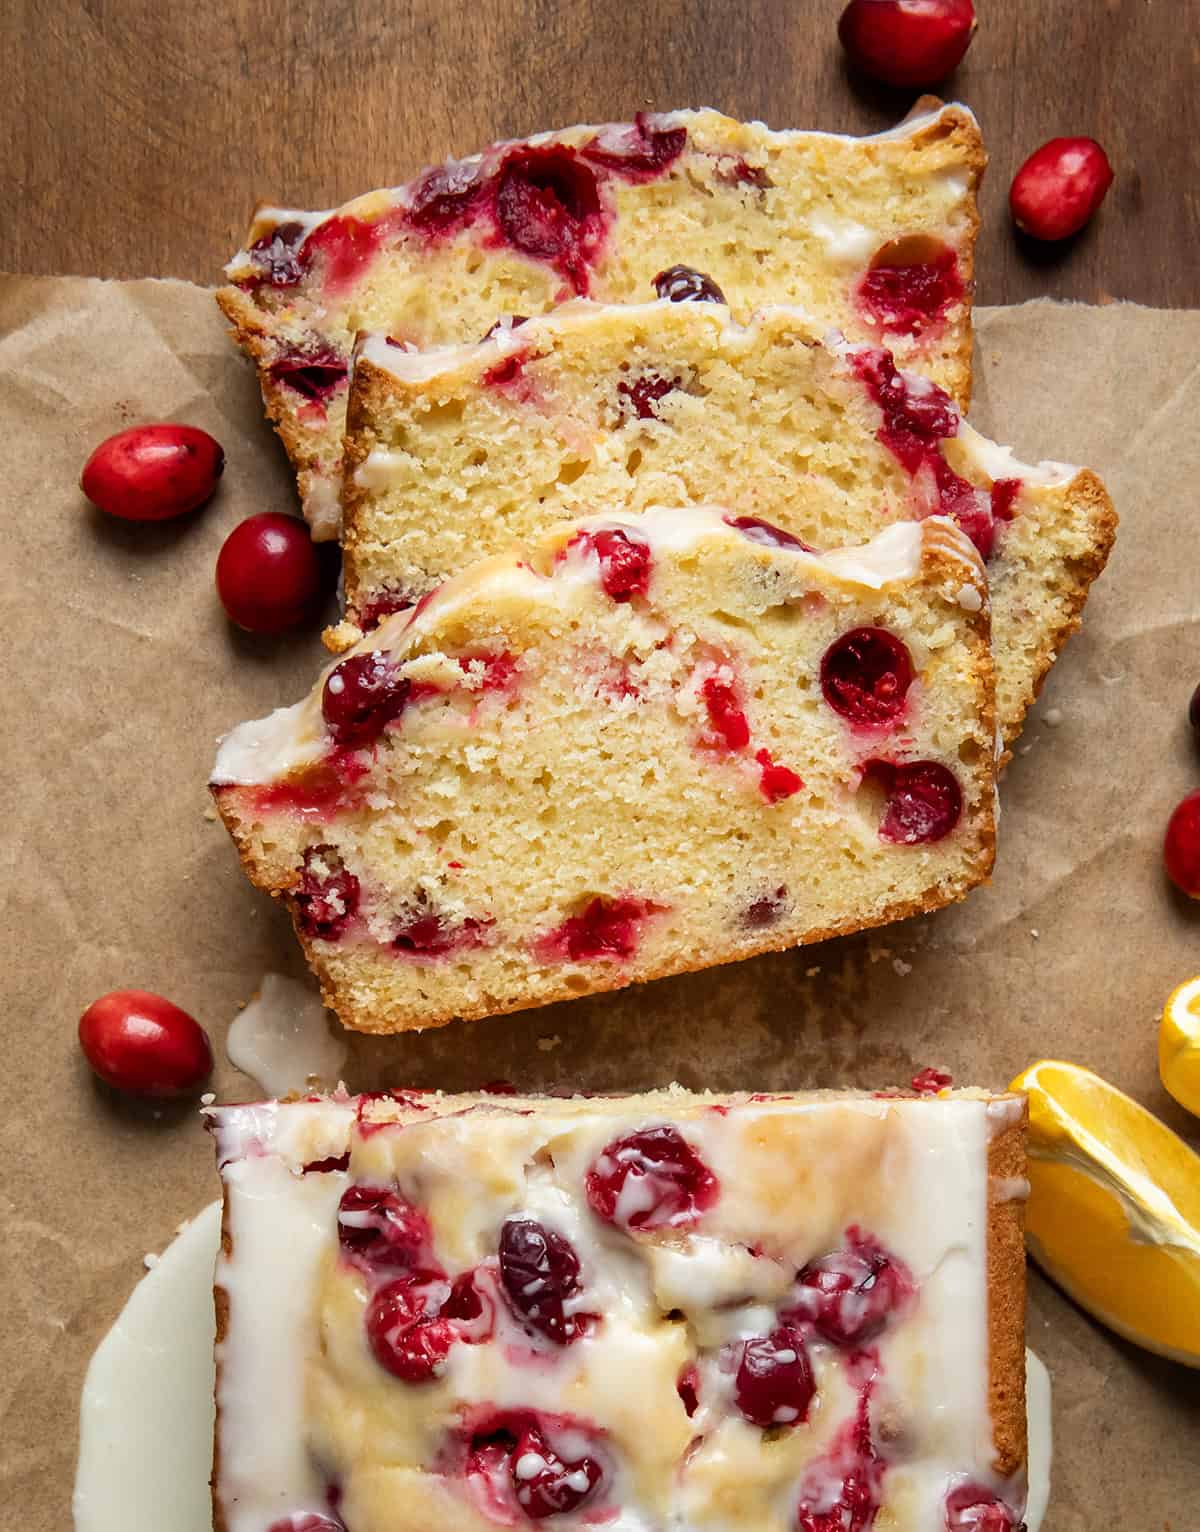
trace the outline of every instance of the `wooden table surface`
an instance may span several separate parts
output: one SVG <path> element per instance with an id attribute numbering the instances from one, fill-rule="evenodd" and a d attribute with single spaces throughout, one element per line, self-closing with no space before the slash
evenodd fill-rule
<path id="1" fill-rule="evenodd" d="M 0 224 L 0 269 L 28 273 L 170 275 L 213 283 L 242 235 L 256 200 L 320 208 L 407 177 L 431 160 L 472 151 L 488 140 L 583 121 L 626 119 L 639 109 L 707 105 L 776 125 L 873 132 L 903 114 L 912 96 L 854 83 L 846 74 L 834 29 L 843 0 L 600 0 L 217 0 L 171 7 L 158 0 L 10 0 L 0 16 L 0 40 L 9 63 L 0 109 L 5 218 Z M 1183 306 L 1200 304 L 1200 0 L 976 0 L 981 24 L 965 63 L 943 91 L 969 102 L 981 120 L 991 156 L 979 266 L 979 301 L 1012 302 L 1037 295 Z M 1039 142 L 1066 132 L 1093 134 L 1107 147 L 1118 177 L 1100 219 L 1067 248 L 1033 248 L 1014 237 L 1005 208 L 1011 172 Z"/>

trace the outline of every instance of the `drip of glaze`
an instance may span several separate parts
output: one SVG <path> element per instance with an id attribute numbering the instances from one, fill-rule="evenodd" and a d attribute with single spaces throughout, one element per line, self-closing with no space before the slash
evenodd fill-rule
<path id="1" fill-rule="evenodd" d="M 337 1084 L 348 1054 L 345 1043 L 331 1033 L 321 997 L 306 985 L 272 972 L 264 976 L 255 999 L 234 1019 L 227 1036 L 226 1050 L 231 1063 L 255 1080 L 269 1096 L 284 1096 L 294 1091 L 303 1092 L 314 1082 L 329 1088 Z"/>
<path id="2" fill-rule="evenodd" d="M 214 1409 L 213 1403 L 215 1326 L 212 1293 L 213 1270 L 220 1239 L 221 1205 L 218 1200 L 189 1222 L 140 1282 L 91 1359 L 80 1402 L 80 1445 L 73 1503 L 75 1532 L 160 1532 L 168 1521 L 172 1532 L 212 1532 L 209 1486 Z"/>
<path id="3" fill-rule="evenodd" d="M 1027 1468 L 1028 1478 L 1028 1493 L 1025 1521 L 1027 1532 L 1040 1532 L 1050 1493 L 1050 1479 L 1052 1463 L 1051 1380 L 1045 1365 L 1035 1353 L 1026 1348 L 1026 1403 L 1028 1438 Z"/>

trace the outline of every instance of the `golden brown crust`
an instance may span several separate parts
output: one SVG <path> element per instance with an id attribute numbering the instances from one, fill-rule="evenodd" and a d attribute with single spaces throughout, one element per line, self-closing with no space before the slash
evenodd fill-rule
<path id="1" fill-rule="evenodd" d="M 1024 1337 L 1026 1273 L 1024 1241 L 1024 1195 L 1014 1195 L 1024 1188 L 1028 1102 L 1022 1097 L 1020 1117 L 1000 1131 L 989 1144 L 988 1242 L 987 1247 L 989 1368 L 989 1400 L 997 1474 L 1005 1478 L 1025 1469 L 1027 1450 L 1027 1425 L 1025 1401 L 1025 1341 Z"/>

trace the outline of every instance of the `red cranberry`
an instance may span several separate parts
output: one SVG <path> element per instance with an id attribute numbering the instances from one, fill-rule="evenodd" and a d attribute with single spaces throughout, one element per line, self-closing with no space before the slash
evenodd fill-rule
<path id="1" fill-rule="evenodd" d="M 373 1295 L 367 1307 L 365 1322 L 368 1341 L 373 1355 L 384 1369 L 409 1384 L 430 1381 L 438 1374 L 456 1338 L 453 1324 L 449 1320 L 427 1316 L 424 1299 L 408 1278 L 387 1283 Z"/>
<path id="2" fill-rule="evenodd" d="M 640 419 L 657 419 L 656 404 L 676 389 L 679 379 L 649 374 L 635 379 L 632 383 L 621 380 L 617 390 L 621 403 L 622 418 L 629 418 L 631 414 Z"/>
<path id="3" fill-rule="evenodd" d="M 507 333 L 517 329 L 528 322 L 528 316 L 517 314 L 503 315 L 493 323 L 481 338 L 485 342 L 491 339 L 500 333 Z"/>
<path id="4" fill-rule="evenodd" d="M 1164 840 L 1163 856 L 1167 874 L 1179 889 L 1191 898 L 1200 898 L 1200 791 L 1194 791 L 1180 802 L 1169 819 Z"/>
<path id="5" fill-rule="evenodd" d="M 179 424 L 154 424 L 130 428 L 106 439 L 92 451 L 82 471 L 79 488 L 94 505 L 109 515 L 132 521 L 159 521 L 173 518 L 197 509 L 211 497 L 226 465 L 223 449 L 206 431 Z"/>
<path id="6" fill-rule="evenodd" d="M 489 917 L 484 919 L 469 917 L 454 925 L 449 924 L 438 912 L 424 911 L 406 916 L 399 922 L 391 939 L 391 946 L 397 951 L 423 957 L 440 957 L 458 949 L 482 945 L 493 922 Z"/>
<path id="7" fill-rule="evenodd" d="M 726 300 L 722 290 L 710 276 L 686 265 L 675 265 L 658 273 L 653 280 L 657 296 L 675 303 L 684 302 L 709 302 L 724 304 Z"/>
<path id="8" fill-rule="evenodd" d="M 926 1066 L 911 1078 L 911 1089 L 920 1094 L 935 1094 L 953 1085 L 953 1079 L 951 1075 L 932 1066 Z"/>
<path id="9" fill-rule="evenodd" d="M 991 512 L 994 519 L 1009 523 L 1015 516 L 1015 503 L 1021 493 L 1023 481 L 1016 478 L 995 480 L 991 486 L 990 497 Z"/>
<path id="10" fill-rule="evenodd" d="M 229 620 L 246 630 L 259 633 L 280 633 L 308 617 L 320 592 L 321 578 L 317 554 L 306 525 L 297 518 L 280 513 L 261 513 L 242 522 L 226 537 L 216 564 L 216 588 Z"/>
<path id="11" fill-rule="evenodd" d="M 760 767 L 760 790 L 768 802 L 773 804 L 786 799 L 802 789 L 804 784 L 800 776 L 789 767 L 776 763 L 767 749 L 760 749 L 754 758 Z"/>
<path id="12" fill-rule="evenodd" d="M 454 1330 L 458 1339 L 469 1344 L 485 1343 L 494 1335 L 496 1306 L 491 1291 L 482 1287 L 480 1273 L 471 1269 L 460 1274 L 453 1283 L 450 1294 L 441 1307 L 440 1317 L 454 1322 Z"/>
<path id="13" fill-rule="evenodd" d="M 810 546 L 794 535 L 762 519 L 751 516 L 725 516 L 726 524 L 742 532 L 747 539 L 763 546 L 807 552 L 814 552 Z"/>
<path id="14" fill-rule="evenodd" d="M 646 1230 L 690 1224 L 715 1203 L 720 1190 L 718 1181 L 693 1148 L 672 1125 L 646 1129 L 607 1145 L 586 1175 L 586 1190 L 589 1206 L 602 1219 L 623 1228 Z"/>
<path id="15" fill-rule="evenodd" d="M 837 1486 L 835 1496 L 831 1499 L 829 1485 L 824 1483 L 813 1501 L 802 1499 L 797 1512 L 797 1532 L 868 1532 L 874 1524 L 878 1506 L 870 1478 L 851 1470 Z"/>
<path id="16" fill-rule="evenodd" d="M 302 1168 L 302 1174 L 323 1174 L 337 1172 L 346 1172 L 349 1168 L 350 1154 L 348 1150 L 341 1155 L 323 1158 L 305 1163 Z"/>
<path id="17" fill-rule="evenodd" d="M 764 166 L 752 165 L 742 156 L 719 156 L 714 173 L 715 179 L 729 185 L 749 185 L 760 191 L 771 189 L 775 184 Z"/>
<path id="18" fill-rule="evenodd" d="M 659 128 L 649 113 L 638 113 L 632 125 L 613 125 L 605 129 L 582 148 L 582 154 L 591 161 L 630 180 L 641 180 L 660 175 L 683 151 L 688 141 L 685 127 Z"/>
<path id="19" fill-rule="evenodd" d="M 414 594 L 397 588 L 384 586 L 364 603 L 355 607 L 348 615 L 360 629 L 366 632 L 377 626 L 387 617 L 413 608 L 415 599 Z"/>
<path id="20" fill-rule="evenodd" d="M 972 0 L 850 0 L 839 21 L 838 36 L 852 64 L 868 76 L 891 86 L 915 90 L 937 83 L 954 71 L 968 49 L 976 24 Z"/>
<path id="21" fill-rule="evenodd" d="M 928 381 L 897 370 L 889 353 L 883 349 L 863 347 L 853 353 L 851 366 L 883 413 L 883 423 L 877 438 L 911 474 L 933 455 L 941 459 L 937 449 L 939 441 L 957 436 L 960 417 L 948 395 Z"/>
<path id="22" fill-rule="evenodd" d="M 580 915 L 569 917 L 536 945 L 543 960 L 557 959 L 580 963 L 604 960 L 624 960 L 632 956 L 638 947 L 640 922 L 662 908 L 647 901 L 629 897 L 606 899 L 598 896 L 590 901 Z"/>
<path id="23" fill-rule="evenodd" d="M 299 888 L 293 894 L 298 924 L 303 934 L 315 939 L 334 940 L 343 934 L 357 913 L 360 897 L 359 879 L 342 865 L 339 854 L 332 846 L 322 844 L 307 848 L 304 854 Z"/>
<path id="24" fill-rule="evenodd" d="M 886 333 L 916 337 L 937 323 L 952 305 L 962 299 L 966 290 L 953 249 L 923 236 L 890 242 L 879 250 L 855 291 L 858 303 L 868 319 Z"/>
<path id="25" fill-rule="evenodd" d="M 82 1015 L 78 1030 L 80 1045 L 91 1068 L 100 1079 L 117 1090 L 150 1097 L 170 1097 L 194 1092 L 211 1073 L 213 1059 L 206 1033 L 189 1014 L 157 994 L 133 989 L 110 992 L 92 1003 Z"/>
<path id="26" fill-rule="evenodd" d="M 749 742 L 750 736 L 749 722 L 745 713 L 738 703 L 734 686 L 714 675 L 706 678 L 701 690 L 710 724 L 724 746 L 731 751 L 743 749 Z"/>
<path id="27" fill-rule="evenodd" d="M 572 149 L 562 145 L 517 148 L 506 157 L 497 178 L 495 198 L 496 218 L 502 235 L 516 249 L 554 264 L 580 294 L 587 292 L 589 263 L 599 246 L 601 205 L 595 174 Z"/>
<path id="28" fill-rule="evenodd" d="M 992 555 L 996 528 L 991 497 L 954 472 L 940 452 L 932 452 L 928 459 L 937 486 L 940 512 L 954 520 L 975 545 L 981 557 L 986 560 Z"/>
<path id="29" fill-rule="evenodd" d="M 907 694 L 913 679 L 913 668 L 907 647 L 897 638 L 883 628 L 858 628 L 844 634 L 829 647 L 822 659 L 820 675 L 822 692 L 826 701 L 833 709 L 856 725 L 873 727 L 893 723 L 904 710 Z"/>
<path id="30" fill-rule="evenodd" d="M 1079 232 L 1099 209 L 1113 180 L 1113 170 L 1103 148 L 1089 137 L 1065 137 L 1053 139 L 1034 152 L 1019 169 L 1010 188 L 1010 209 L 1017 226 L 1028 235 L 1043 241 L 1062 240 Z"/>
<path id="31" fill-rule="evenodd" d="M 743 1344 L 734 1384 L 735 1403 L 743 1416 L 754 1424 L 764 1428 L 774 1425 L 793 1425 L 805 1420 L 815 1391 L 813 1375 L 801 1333 L 789 1325 L 780 1325 L 767 1336 L 753 1338 Z"/>
<path id="32" fill-rule="evenodd" d="M 539 1519 L 574 1511 L 590 1497 L 603 1476 L 599 1461 L 589 1456 L 567 1461 L 556 1454 L 536 1426 L 528 1426 L 521 1432 L 512 1455 L 511 1474 L 517 1502 L 529 1517 Z"/>
<path id="33" fill-rule="evenodd" d="M 587 1327 L 579 1322 L 582 1316 L 566 1316 L 563 1304 L 580 1289 L 580 1265 L 576 1252 L 565 1238 L 533 1219 L 511 1217 L 502 1227 L 499 1250 L 501 1284 L 513 1309 L 534 1330 L 559 1345 L 570 1345 Z"/>
<path id="34" fill-rule="evenodd" d="M 269 374 L 273 380 L 286 386 L 310 401 L 320 403 L 342 387 L 348 376 L 348 366 L 344 358 L 332 346 L 318 344 L 304 350 L 289 351 L 268 367 Z"/>
<path id="35" fill-rule="evenodd" d="M 699 1393 L 700 1377 L 698 1369 L 694 1363 L 688 1363 L 681 1369 L 675 1387 L 689 1419 L 694 1416 L 699 1406 Z"/>
<path id="36" fill-rule="evenodd" d="M 410 1274 L 436 1273 L 438 1268 L 431 1255 L 432 1236 L 428 1222 L 423 1213 L 388 1188 L 355 1184 L 345 1190 L 338 1206 L 337 1227 L 339 1242 L 347 1257 L 364 1269 L 402 1270 Z"/>
<path id="37" fill-rule="evenodd" d="M 998 1497 L 977 1484 L 968 1483 L 957 1486 L 946 1498 L 945 1526 L 948 1532 L 1013 1532 L 1018 1519 Z"/>
<path id="38" fill-rule="evenodd" d="M 785 885 L 780 885 L 776 890 L 753 901 L 744 911 L 741 918 L 742 925 L 749 929 L 762 929 L 777 923 L 787 908 L 788 900 L 788 892 Z"/>
<path id="39" fill-rule="evenodd" d="M 825 1338 L 842 1348 L 860 1347 L 881 1332 L 893 1314 L 909 1303 L 916 1289 L 908 1269 L 873 1240 L 850 1229 L 846 1247 L 810 1263 L 799 1273 L 796 1307 L 786 1316 L 795 1321 L 808 1318 Z"/>
<path id="40" fill-rule="evenodd" d="M 962 793 L 956 777 L 945 765 L 932 761 L 924 761 L 898 766 L 884 761 L 869 761 L 864 768 L 864 777 L 880 781 L 886 793 L 886 803 L 878 834 L 882 840 L 896 844 L 912 845 L 933 843 L 943 838 L 953 830 L 961 817 Z"/>
<path id="41" fill-rule="evenodd" d="M 250 261 L 256 272 L 256 280 L 280 288 L 293 286 L 300 282 L 304 270 L 298 253 L 305 237 L 305 227 L 297 222 L 289 222 L 278 226 L 252 244 L 248 252 Z"/>
<path id="42" fill-rule="evenodd" d="M 413 226 L 425 233 L 444 233 L 470 221 L 479 202 L 485 181 L 484 169 L 480 162 L 452 162 L 426 171 L 411 187 L 408 219 Z"/>
<path id="43" fill-rule="evenodd" d="M 306 268 L 317 258 L 321 262 L 323 287 L 328 294 L 348 291 L 372 262 L 379 248 L 386 227 L 380 223 L 369 224 L 350 216 L 336 215 L 321 222 L 306 239 L 300 258 Z"/>
<path id="44" fill-rule="evenodd" d="M 372 743 L 387 725 L 399 717 L 410 699 L 411 685 L 407 678 L 398 675 L 389 654 L 382 650 L 352 656 L 335 667 L 326 681 L 322 695 L 322 712 L 327 727 L 336 744 L 352 748 Z"/>
<path id="45" fill-rule="evenodd" d="M 568 547 L 580 547 L 594 552 L 599 562 L 601 585 L 607 595 L 616 602 L 623 602 L 648 593 L 652 559 L 649 546 L 643 540 L 622 530 L 608 529 L 595 532 L 579 532 L 570 540 Z"/>

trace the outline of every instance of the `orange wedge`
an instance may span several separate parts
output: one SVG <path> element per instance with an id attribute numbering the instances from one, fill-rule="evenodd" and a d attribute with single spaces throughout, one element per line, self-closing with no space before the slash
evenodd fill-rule
<path id="1" fill-rule="evenodd" d="M 1029 1175 L 1031 1190 L 1027 1211 L 1027 1246 L 1034 1260 L 1082 1307 L 1118 1334 L 1150 1350 L 1190 1366 L 1200 1367 L 1200 1156 L 1143 1107 L 1084 1067 L 1043 1059 L 1013 1080 L 1011 1090 L 1027 1092 L 1030 1106 Z"/>

